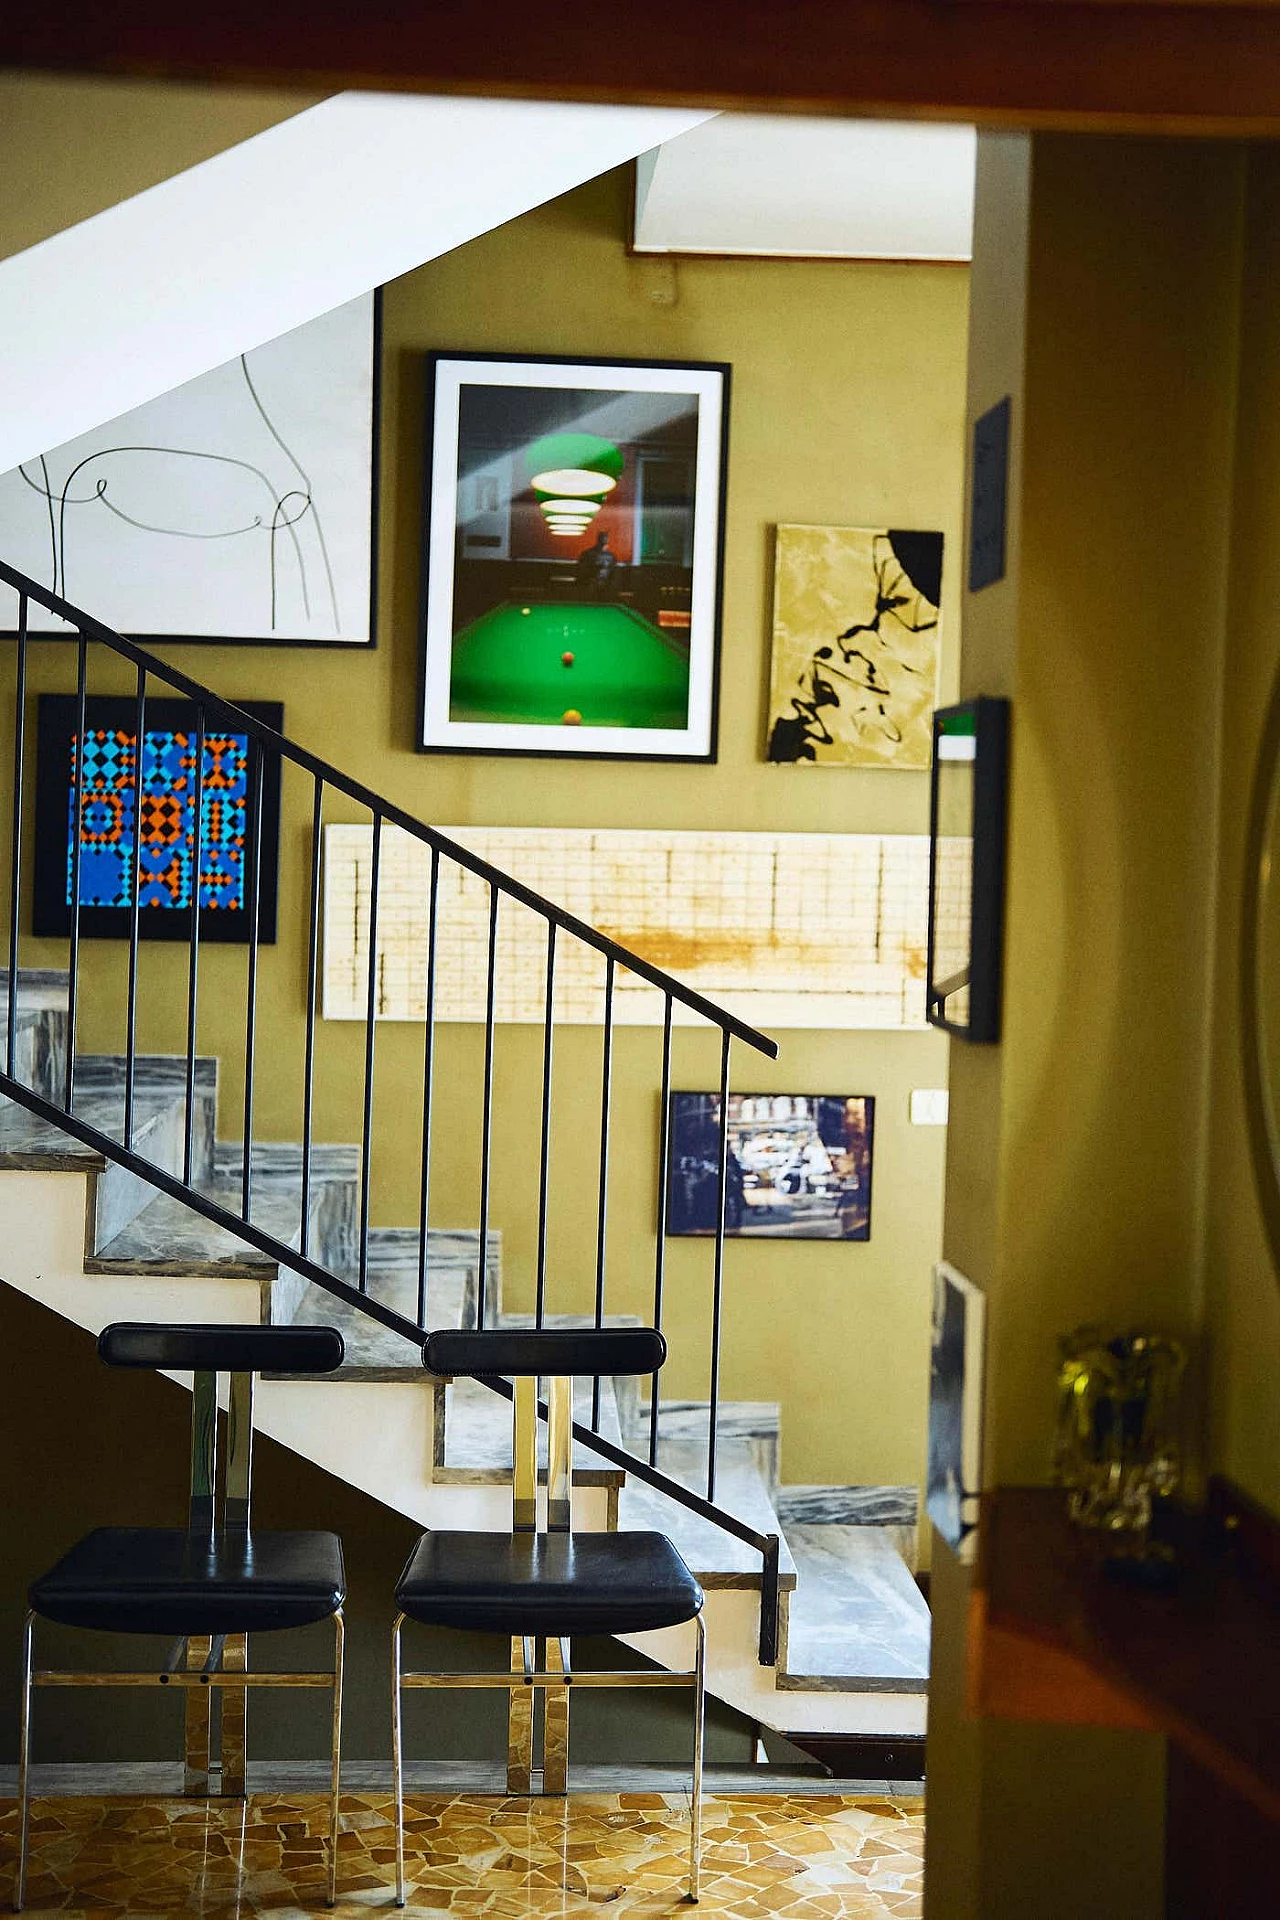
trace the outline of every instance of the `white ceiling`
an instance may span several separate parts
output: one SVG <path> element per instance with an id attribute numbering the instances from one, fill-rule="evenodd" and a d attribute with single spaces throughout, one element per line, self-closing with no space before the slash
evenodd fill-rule
<path id="1" fill-rule="evenodd" d="M 634 245 L 638 251 L 841 258 L 969 260 L 971 253 L 976 132 L 968 126 L 732 114 L 724 113 L 642 155 L 638 162 Z"/>
<path id="2" fill-rule="evenodd" d="M 57 446 L 503 223 L 702 121 L 701 111 L 348 93 L 336 96 L 0 263 L 0 473 Z"/>

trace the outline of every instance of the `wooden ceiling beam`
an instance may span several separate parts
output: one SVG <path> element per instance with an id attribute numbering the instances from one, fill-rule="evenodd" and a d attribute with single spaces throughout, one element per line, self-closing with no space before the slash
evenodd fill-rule
<path id="1" fill-rule="evenodd" d="M 238 0 L 214 10 L 175 6 L 172 0 L 130 0 L 126 7 L 11 0 L 0 22 L 0 65 L 201 82 L 293 84 L 313 92 L 352 87 L 972 120 L 984 125 L 1194 134 L 1280 134 L 1280 7 L 1218 0 L 785 0 L 739 0 L 730 8 L 682 0 L 642 0 L 627 11 L 591 12 L 559 0 L 424 0 L 417 5 L 329 0 Z"/>

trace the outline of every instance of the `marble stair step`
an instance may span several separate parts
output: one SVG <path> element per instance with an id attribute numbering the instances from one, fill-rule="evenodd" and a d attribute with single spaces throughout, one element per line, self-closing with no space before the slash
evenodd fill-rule
<path id="1" fill-rule="evenodd" d="M 511 1403 L 473 1379 L 454 1378 L 444 1393 L 443 1449 L 434 1475 L 438 1481 L 480 1484 L 509 1481 L 512 1471 L 512 1412 Z M 601 1487 L 621 1487 L 626 1476 L 583 1443 L 575 1442 L 573 1452 L 574 1484 Z M 611 1379 L 601 1378 L 599 1434 L 617 1447 L 623 1444 Z M 585 1427 L 591 1424 L 592 1384 L 589 1378 L 574 1381 L 573 1418 Z M 547 1432 L 545 1422 L 538 1421 L 539 1469 L 545 1473 Z"/>
<path id="2" fill-rule="evenodd" d="M 27 1006 L 66 1011 L 68 1006 L 69 974 L 65 969 L 33 969 L 18 967 L 18 999 L 20 1009 Z M 0 1008 L 7 1010 L 10 977 L 8 968 L 0 968 Z"/>
<path id="3" fill-rule="evenodd" d="M 718 1451 L 728 1441 L 744 1443 L 751 1453 L 758 1472 L 771 1498 L 777 1489 L 780 1469 L 781 1408 L 778 1403 L 721 1401 L 717 1416 Z M 709 1432 L 709 1401 L 662 1399 L 658 1406 L 658 1429 L 660 1450 L 663 1456 L 668 1442 L 701 1450 L 701 1475 L 705 1479 Z M 629 1445 L 647 1452 L 650 1427 L 650 1405 L 644 1382 L 638 1382 L 639 1391 L 624 1423 Z"/>
<path id="4" fill-rule="evenodd" d="M 784 1485 L 777 1490 L 776 1506 L 783 1523 L 864 1526 L 914 1527 L 917 1521 L 918 1491 L 914 1485 L 865 1485 L 845 1486 L 823 1485 Z"/>
<path id="5" fill-rule="evenodd" d="M 895 1544 L 892 1528 L 790 1523 L 786 1533 L 799 1578 L 791 1601 L 784 1649 L 776 1684 L 783 1691 L 812 1691 L 926 1693 L 928 1684 L 931 1623 L 930 1612 Z"/>
<path id="6" fill-rule="evenodd" d="M 310 1163 L 310 1217 L 309 1253 L 319 1264 L 343 1275 L 355 1263 L 360 1153 L 356 1144 L 313 1141 Z M 303 1151 L 301 1143 L 255 1140 L 252 1147 L 250 1217 L 262 1224 L 258 1210 L 270 1206 L 275 1217 L 286 1223 L 292 1214 L 292 1228 L 276 1235 L 291 1247 L 300 1244 Z M 243 1141 L 218 1140 L 214 1154 L 215 1177 L 221 1188 L 232 1193 L 231 1210 L 240 1212 L 244 1162 Z M 308 1283 L 283 1263 L 278 1272 L 272 1303 L 272 1319 L 280 1324 L 291 1320 Z"/>
<path id="7" fill-rule="evenodd" d="M 762 1555 L 754 1548 L 632 1475 L 619 1498 L 619 1527 L 623 1530 L 655 1530 L 667 1534 L 705 1587 L 759 1589 Z M 730 1439 L 719 1446 L 715 1503 L 763 1534 L 781 1531 L 772 1502 L 747 1440 Z M 701 1495 L 706 1496 L 706 1448 L 693 1442 L 676 1440 L 661 1444 L 658 1465 L 664 1473 Z M 780 1548 L 780 1586 L 785 1593 L 796 1585 L 796 1568 L 784 1536 Z"/>
<path id="8" fill-rule="evenodd" d="M 150 1273 L 174 1277 L 257 1278 L 272 1289 L 267 1315 L 274 1323 L 290 1317 L 303 1283 L 273 1257 L 179 1200 L 160 1193 L 116 1237 L 85 1260 L 86 1273 Z M 344 1207 L 342 1193 L 335 1198 L 329 1189 L 333 1183 L 322 1162 L 313 1168 L 310 1201 L 309 1254 L 322 1265 L 340 1267 L 347 1251 L 352 1196 Z M 301 1195 L 298 1187 L 256 1177 L 256 1166 L 250 1205 L 250 1221 L 291 1250 L 301 1244 Z M 231 1213 L 240 1213 L 243 1196 L 240 1178 L 225 1173 L 202 1182 L 199 1191 Z M 340 1187 L 351 1184 L 347 1170 L 341 1166 L 332 1177 Z"/>
<path id="9" fill-rule="evenodd" d="M 380 1381 L 414 1379 L 434 1387 L 439 1384 L 422 1366 L 420 1344 L 402 1336 L 316 1285 L 306 1285 L 291 1324 L 334 1326 L 343 1334 L 347 1357 L 338 1373 L 324 1378 Z M 427 1320 L 432 1327 L 474 1326 L 476 1314 L 476 1274 L 478 1235 L 431 1229 L 428 1237 Z M 372 1297 L 410 1319 L 418 1318 L 419 1233 L 406 1229 L 374 1229 L 370 1235 L 366 1285 Z M 437 1459 L 443 1459 L 443 1435 L 437 1434 Z M 341 1277 L 356 1285 L 357 1275 L 349 1271 Z M 491 1241 L 491 1259 L 498 1248 Z"/>
<path id="10" fill-rule="evenodd" d="M 96 1251 L 110 1242 L 155 1199 L 156 1189 L 151 1183 L 13 1102 L 0 1101 L 0 1167 L 80 1171 L 95 1173 L 90 1244 Z M 133 1152 L 166 1172 L 180 1175 L 185 1154 L 185 1056 L 138 1055 L 134 1064 Z M 123 1056 L 81 1055 L 76 1062 L 74 1112 L 83 1122 L 122 1144 L 124 1139 L 125 1063 Z M 201 1056 L 196 1063 L 196 1107 L 193 1134 L 195 1178 L 200 1182 L 212 1176 L 217 1089 L 217 1061 Z"/>
<path id="11" fill-rule="evenodd" d="M 873 1527 L 886 1528 L 895 1547 L 911 1571 L 918 1564 L 918 1491 L 916 1486 L 842 1486 L 798 1485 L 779 1488 L 774 1499 L 783 1528 L 789 1530 L 793 1525 Z"/>
<path id="12" fill-rule="evenodd" d="M 16 1000 L 14 1078 L 49 1100 L 61 1101 L 64 1094 L 67 1052 L 69 976 L 65 971 L 19 968 Z M 7 1029 L 9 1005 L 9 975 L 7 969 L 0 973 L 0 1030 L 5 1036 L 4 1060 L 7 1064 Z"/>

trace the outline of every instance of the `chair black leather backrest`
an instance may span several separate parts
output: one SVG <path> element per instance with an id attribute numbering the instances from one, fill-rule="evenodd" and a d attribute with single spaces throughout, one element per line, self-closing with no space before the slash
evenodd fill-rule
<path id="1" fill-rule="evenodd" d="M 134 1323 L 115 1323 L 105 1328 L 98 1341 L 100 1359 L 112 1367 L 244 1373 L 267 1372 L 305 1375 L 331 1373 L 343 1363 L 345 1350 L 342 1335 L 336 1329 L 320 1327 L 274 1327 L 255 1324 L 197 1325 Z"/>
<path id="2" fill-rule="evenodd" d="M 651 1328 L 616 1328 L 612 1329 L 530 1330 L 497 1329 L 478 1331 L 442 1329 L 428 1335 L 423 1347 L 423 1365 L 439 1376 L 502 1376 L 627 1375 L 653 1374 L 663 1366 L 668 1352 L 664 1335 Z"/>

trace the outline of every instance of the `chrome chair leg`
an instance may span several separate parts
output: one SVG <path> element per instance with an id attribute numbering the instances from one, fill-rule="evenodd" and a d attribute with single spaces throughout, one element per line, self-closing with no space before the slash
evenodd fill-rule
<path id="1" fill-rule="evenodd" d="M 701 1823 L 705 1710 L 705 1675 L 706 1629 L 700 1612 L 694 1620 L 696 1632 L 694 1753 L 691 1804 L 691 1834 L 689 1887 L 688 1898 L 691 1903 L 698 1903 L 700 1886 Z"/>
<path id="2" fill-rule="evenodd" d="M 508 1697 L 508 1733 L 507 1792 L 509 1796 L 528 1797 L 532 1791 L 535 1690 L 532 1685 L 511 1686 Z M 522 1673 L 527 1677 L 536 1671 L 535 1642 L 531 1637 L 512 1636 L 510 1643 L 510 1669 L 513 1674 Z"/>
<path id="3" fill-rule="evenodd" d="M 559 1672 L 566 1677 L 561 1687 L 549 1686 L 544 1691 L 543 1750 L 543 1794 L 551 1796 L 568 1795 L 568 1777 L 571 1664 L 570 1659 L 570 1642 L 566 1637 L 547 1637 L 546 1645 L 545 1670 L 550 1673 Z"/>
<path id="4" fill-rule="evenodd" d="M 14 1911 L 21 1912 L 25 1903 L 29 1840 L 29 1772 L 30 1716 L 32 1679 L 34 1613 L 29 1611 L 25 1618 L 22 1651 L 22 1673 L 18 1781 L 20 1809 L 20 1832 L 14 1903 Z"/>
<path id="5" fill-rule="evenodd" d="M 244 1799 L 246 1795 L 247 1761 L 247 1688 L 221 1688 L 219 1746 L 220 1762 L 218 1795 L 224 1798 Z M 221 1665 L 225 1672 L 245 1672 L 248 1665 L 248 1634 L 227 1635 L 223 1648 Z"/>
<path id="6" fill-rule="evenodd" d="M 328 1906 L 336 1905 L 340 1815 L 340 1776 L 345 1628 L 343 1614 L 340 1607 L 333 1615 L 335 1638 L 332 1716 L 331 1771 L 331 1807 Z"/>
<path id="7" fill-rule="evenodd" d="M 212 1785 L 211 1709 L 212 1695 L 210 1688 L 189 1687 L 184 1690 L 184 1796 L 208 1798 Z M 211 1636 L 190 1636 L 186 1642 L 186 1665 L 189 1670 L 202 1667 L 210 1655 L 212 1644 Z"/>
<path id="8" fill-rule="evenodd" d="M 404 1854 L 404 1813 L 401 1696 L 401 1634 L 405 1616 L 402 1612 L 395 1620 L 392 1631 L 392 1719 L 393 1775 L 396 1839 L 396 1906 L 402 1908 L 406 1905 Z"/>

